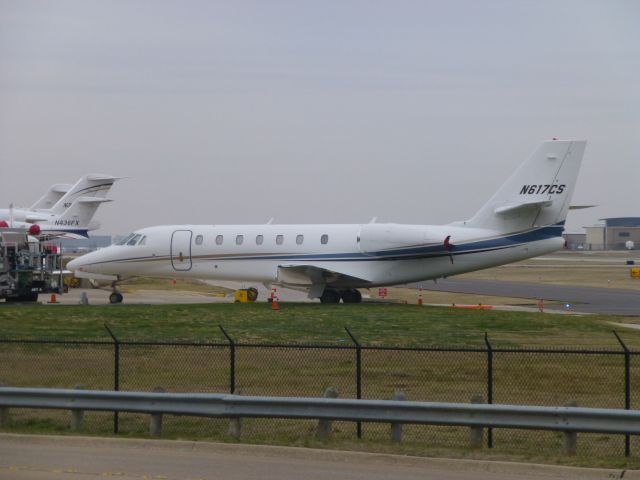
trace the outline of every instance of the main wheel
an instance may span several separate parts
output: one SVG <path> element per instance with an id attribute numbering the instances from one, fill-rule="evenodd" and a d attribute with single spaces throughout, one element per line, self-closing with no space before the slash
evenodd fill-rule
<path id="1" fill-rule="evenodd" d="M 122 303 L 123 299 L 123 295 L 121 293 L 117 292 L 110 293 L 109 300 L 111 304 L 115 304 Z"/>
<path id="2" fill-rule="evenodd" d="M 331 289 L 326 288 L 323 292 L 322 296 L 320 298 L 321 303 L 339 303 L 340 301 L 340 295 L 338 291 Z"/>
<path id="3" fill-rule="evenodd" d="M 344 291 L 343 291 L 341 295 L 344 303 L 361 303 L 362 301 L 362 296 L 360 292 L 356 289 L 349 289 Z"/>

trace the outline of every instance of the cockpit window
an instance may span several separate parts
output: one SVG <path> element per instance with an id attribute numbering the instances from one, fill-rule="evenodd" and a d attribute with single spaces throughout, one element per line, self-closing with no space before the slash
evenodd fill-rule
<path id="1" fill-rule="evenodd" d="M 133 233 L 131 233 L 115 244 L 118 245 L 125 245 L 136 235 Z"/>
<path id="2" fill-rule="evenodd" d="M 127 242 L 127 246 L 135 246 L 138 242 L 142 236 L 143 235 L 137 234 L 136 234 Z"/>
<path id="3" fill-rule="evenodd" d="M 131 233 L 116 243 L 115 245 L 126 246 L 144 245 L 146 242 L 146 236 L 140 235 L 142 234 Z"/>

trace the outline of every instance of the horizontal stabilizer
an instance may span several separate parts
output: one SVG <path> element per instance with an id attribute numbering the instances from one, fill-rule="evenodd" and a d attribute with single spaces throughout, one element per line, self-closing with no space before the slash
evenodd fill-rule
<path id="1" fill-rule="evenodd" d="M 569 210 L 576 210 L 587 209 L 597 207 L 597 205 L 571 205 L 569 208 Z"/>
<path id="2" fill-rule="evenodd" d="M 495 214 L 501 215 L 514 213 L 514 212 L 547 207 L 551 206 L 553 202 L 549 200 L 541 200 L 539 201 L 521 202 L 521 203 L 499 207 L 494 210 Z"/>
<path id="3" fill-rule="evenodd" d="M 30 223 L 45 222 L 51 219 L 51 215 L 46 215 L 35 213 L 28 213 L 25 217 L 25 222 Z"/>
<path id="4" fill-rule="evenodd" d="M 77 199 L 77 202 L 82 203 L 103 203 L 112 202 L 113 200 L 105 198 L 95 197 L 81 197 Z"/>

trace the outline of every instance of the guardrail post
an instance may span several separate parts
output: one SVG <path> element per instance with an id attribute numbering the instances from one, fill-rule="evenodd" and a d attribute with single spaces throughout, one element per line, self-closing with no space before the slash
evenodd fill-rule
<path id="1" fill-rule="evenodd" d="M 10 426 L 11 422 L 10 408 L 8 407 L 0 407 L 0 428 L 7 428 Z M 0 382 L 0 387 L 8 387 L 9 385 L 1 381 Z"/>
<path id="2" fill-rule="evenodd" d="M 487 348 L 487 404 L 493 404 L 493 349 L 490 343 L 487 332 L 485 332 L 484 340 Z M 488 427 L 487 432 L 487 445 L 489 449 L 493 448 L 493 429 Z"/>
<path id="3" fill-rule="evenodd" d="M 84 410 L 80 409 L 71 409 L 70 429 L 73 431 L 77 431 L 81 430 L 84 414 Z M 86 388 L 80 384 L 76 384 L 73 389 L 82 390 Z"/>
<path id="4" fill-rule="evenodd" d="M 630 390 L 630 352 L 626 345 L 616 331 L 613 331 L 614 334 L 621 346 L 624 352 L 625 384 L 625 409 L 629 410 L 631 405 Z M 625 456 L 628 457 L 630 456 L 630 435 L 626 433 L 625 438 Z"/>
<path id="5" fill-rule="evenodd" d="M 230 385 L 229 389 L 231 394 L 234 394 L 236 390 L 236 385 L 235 387 L 236 379 L 235 375 L 236 365 L 236 360 L 235 343 L 233 339 L 229 336 L 222 326 L 219 325 L 219 328 L 229 343 L 230 353 L 229 367 L 230 371 L 230 377 L 229 381 Z"/>
<path id="6" fill-rule="evenodd" d="M 481 449 L 483 441 L 483 427 L 470 427 L 469 442 L 470 440 L 470 448 L 475 449 Z M 472 396 L 471 401 L 472 404 L 480 404 L 484 403 L 484 399 L 482 395 L 477 394 Z"/>
<path id="7" fill-rule="evenodd" d="M 332 420 L 322 419 L 318 421 L 316 433 L 316 437 L 322 439 L 328 438 L 331 433 L 332 429 Z M 338 398 L 338 391 L 333 387 L 329 387 L 325 390 L 324 397 L 327 398 Z"/>
<path id="8" fill-rule="evenodd" d="M 346 326 L 345 328 L 346 331 L 355 345 L 356 347 L 356 398 L 361 400 L 362 396 L 362 347 L 356 338 Z M 360 439 L 362 438 L 362 422 L 358 421 L 357 424 L 357 438 Z"/>
<path id="9" fill-rule="evenodd" d="M 162 432 L 162 425 L 163 413 L 151 413 L 150 416 L 150 436 L 160 436 Z M 153 393 L 163 393 L 166 391 L 161 387 L 158 386 L 153 389 Z"/>
<path id="10" fill-rule="evenodd" d="M 570 456 L 575 456 L 577 452 L 577 432 L 565 431 L 564 434 L 564 439 L 565 453 Z M 577 400 L 571 400 L 565 405 L 568 407 L 577 407 L 578 405 Z"/>
<path id="11" fill-rule="evenodd" d="M 242 425 L 242 421 L 241 417 L 230 417 L 229 422 L 229 426 L 228 435 L 238 440 L 241 436 Z M 241 395 L 242 393 L 241 389 L 238 389 L 235 393 L 235 395 Z"/>
<path id="12" fill-rule="evenodd" d="M 399 443 L 402 441 L 402 423 L 398 422 L 393 422 L 395 423 L 391 423 L 391 431 L 390 433 L 391 437 L 391 441 Z M 392 399 L 396 401 L 406 401 L 406 395 L 403 391 L 397 390 L 394 393 L 394 394 Z"/>
<path id="13" fill-rule="evenodd" d="M 105 322 L 104 326 L 114 342 L 114 391 L 119 391 L 120 366 L 120 342 L 112 331 Z M 113 417 L 113 433 L 118 435 L 119 429 L 119 412 L 114 410 Z"/>

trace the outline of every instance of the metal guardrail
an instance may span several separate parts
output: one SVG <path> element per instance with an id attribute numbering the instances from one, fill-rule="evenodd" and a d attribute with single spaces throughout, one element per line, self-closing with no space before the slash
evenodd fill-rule
<path id="1" fill-rule="evenodd" d="M 574 407 L 554 407 L 478 404 L 438 403 L 430 402 L 283 397 L 259 397 L 222 394 L 188 393 L 164 393 L 1 387 L 0 392 L 0 408 L 32 408 L 132 412 L 152 414 L 169 414 L 210 417 L 228 417 L 232 418 L 251 417 L 299 419 L 343 420 L 369 422 L 505 428 L 551 430 L 567 432 L 585 432 L 623 434 L 640 434 L 640 411 L 630 410 Z"/>

